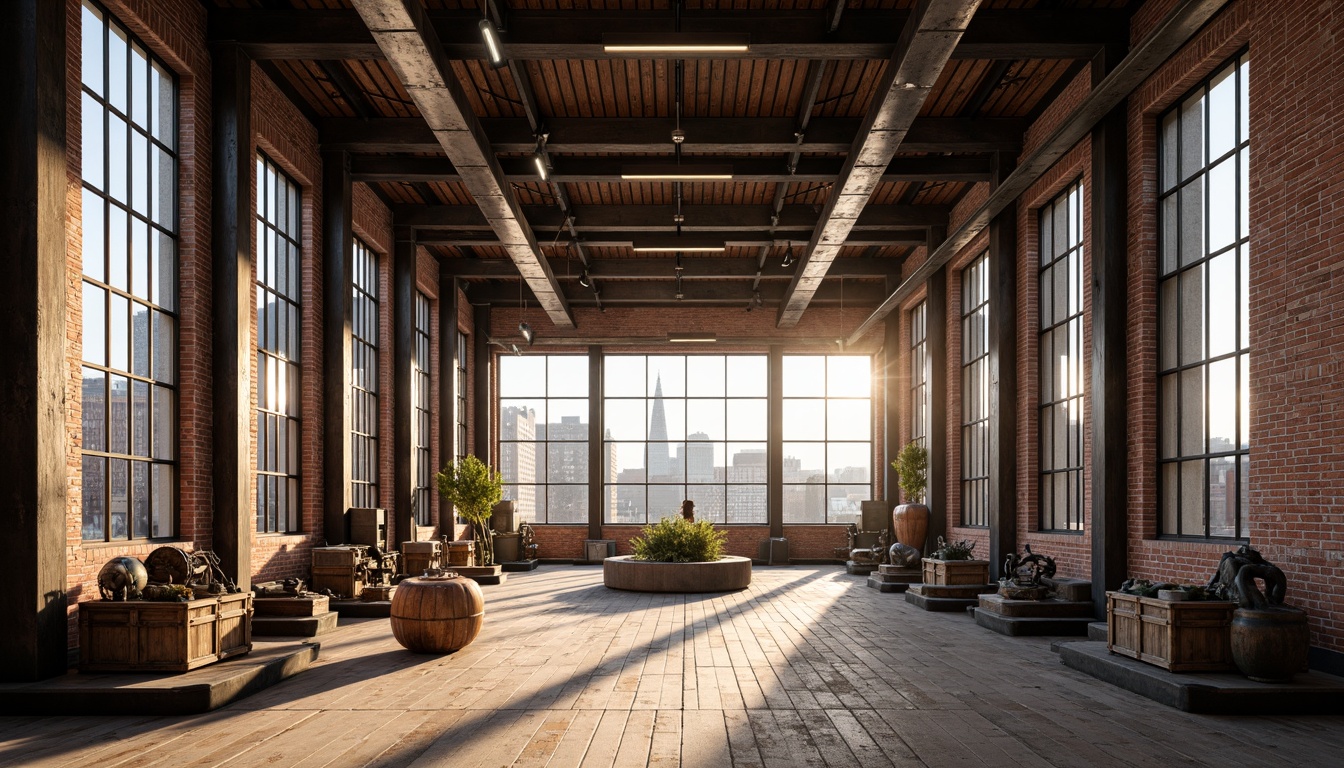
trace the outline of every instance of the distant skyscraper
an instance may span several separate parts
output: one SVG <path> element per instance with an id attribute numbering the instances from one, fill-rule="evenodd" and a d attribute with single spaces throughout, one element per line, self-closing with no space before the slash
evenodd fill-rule
<path id="1" fill-rule="evenodd" d="M 673 479 L 672 474 L 671 460 L 668 443 L 668 435 L 660 375 L 657 380 L 650 418 L 648 434 L 648 477 L 650 481 L 665 481 Z"/>
<path id="2" fill-rule="evenodd" d="M 506 498 L 514 498 L 520 521 L 536 522 L 537 445 L 535 410 L 507 405 L 501 410 L 500 427 L 500 473 L 506 486 L 514 484 L 512 488 L 506 487 Z"/>

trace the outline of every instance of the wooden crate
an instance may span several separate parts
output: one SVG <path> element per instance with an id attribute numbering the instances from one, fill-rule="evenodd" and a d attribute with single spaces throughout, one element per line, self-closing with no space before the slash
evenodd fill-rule
<path id="1" fill-rule="evenodd" d="M 330 566 L 326 567 L 314 566 L 312 569 L 310 590 L 317 592 L 323 592 L 327 590 L 339 597 L 354 599 L 359 597 L 366 585 L 365 579 L 354 565 L 348 566 Z"/>
<path id="2" fill-rule="evenodd" d="M 360 545 L 348 545 L 346 546 L 316 547 L 311 550 L 313 567 L 352 567 L 357 565 L 365 559 L 368 547 Z"/>
<path id="3" fill-rule="evenodd" d="M 192 600 L 188 602 L 96 601 L 80 604 L 78 613 L 81 651 L 80 670 L 86 672 L 184 672 L 227 658 L 248 653 L 251 649 L 251 621 L 253 610 L 251 593 L 238 593 Z"/>
<path id="4" fill-rule="evenodd" d="M 959 586 L 982 585 L 989 583 L 989 562 L 985 560 L 968 560 L 954 561 L 923 558 L 923 583 L 938 586 Z"/>
<path id="5" fill-rule="evenodd" d="M 1220 671 L 1233 669 L 1230 626 L 1236 605 L 1229 601 L 1167 601 L 1112 591 L 1107 593 L 1108 651 L 1143 661 L 1173 672 Z"/>
<path id="6" fill-rule="evenodd" d="M 447 541 L 446 560 L 447 566 L 452 567 L 456 566 L 465 567 L 470 567 L 474 565 L 474 540 Z"/>
<path id="7" fill-rule="evenodd" d="M 353 544 L 376 546 L 383 551 L 388 551 L 388 527 L 386 510 L 381 508 L 351 508 L 348 513 L 350 534 L 349 541 Z"/>

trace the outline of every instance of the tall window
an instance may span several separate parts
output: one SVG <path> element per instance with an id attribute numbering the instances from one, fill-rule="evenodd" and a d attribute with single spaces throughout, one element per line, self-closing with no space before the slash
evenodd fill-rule
<path id="1" fill-rule="evenodd" d="M 867 356 L 812 356 L 792 355 L 783 357 L 783 518 L 785 523 L 860 523 L 860 502 L 872 498 L 872 448 L 871 359 Z"/>
<path id="2" fill-rule="evenodd" d="M 1084 394 L 1082 352 L 1082 268 L 1083 264 L 1082 217 L 1082 187 L 1079 182 L 1065 191 L 1039 212 L 1040 260 L 1039 284 L 1040 322 L 1040 402 L 1039 406 L 1040 506 L 1040 526 L 1041 530 L 1082 531 L 1083 509 L 1083 418 Z"/>
<path id="3" fill-rule="evenodd" d="M 379 335 L 378 266 L 377 255 L 357 238 L 354 243 L 354 265 L 352 318 L 352 495 L 352 505 L 357 508 L 377 507 L 379 503 L 378 475 L 379 469 L 378 438 L 378 371 L 377 352 Z"/>
<path id="4" fill-rule="evenodd" d="M 176 477 L 177 236 L 176 79 L 169 69 L 100 6 L 85 2 L 81 12 L 82 227 L 83 231 L 82 332 L 82 538 L 91 542 L 173 536 Z"/>
<path id="5" fill-rule="evenodd" d="M 264 155 L 257 155 L 256 189 L 257 405 L 256 514 L 258 532 L 287 532 L 299 530 L 300 342 L 300 188 Z"/>
<path id="6" fill-rule="evenodd" d="M 766 522 L 767 357 L 758 355 L 632 356 L 608 356 L 604 362 L 604 438 L 602 470 L 605 520 L 614 523 L 643 523 L 676 514 L 685 498 L 695 502 L 696 519 L 730 524 Z"/>
<path id="7" fill-rule="evenodd" d="M 1166 535 L 1229 538 L 1246 537 L 1249 406 L 1249 216 L 1248 57 L 1242 53 L 1160 118 L 1159 421 L 1160 532 Z"/>
<path id="8" fill-rule="evenodd" d="M 961 291 L 962 313 L 962 370 L 961 393 L 962 400 L 961 453 L 961 525 L 979 527 L 988 525 L 989 479 L 989 387 L 988 364 L 989 311 L 988 298 L 988 254 L 978 258 L 963 270 Z"/>
<path id="9" fill-rule="evenodd" d="M 926 448 L 929 425 L 929 413 L 930 407 L 928 386 L 927 321 L 927 302 L 921 302 L 910 312 L 911 364 L 911 440 Z"/>
<path id="10" fill-rule="evenodd" d="M 431 397 L 431 304 L 427 296 L 417 291 L 415 295 L 415 339 L 412 362 L 412 392 L 413 408 L 412 427 L 413 473 L 413 493 L 414 517 L 418 525 L 431 525 L 432 492 L 434 469 L 431 459 L 431 420 L 433 413 Z"/>
<path id="11" fill-rule="evenodd" d="M 588 453 L 589 439 L 588 360 L 586 356 L 532 355 L 499 357 L 500 422 L 499 431 L 500 469 L 504 484 L 504 499 L 515 499 L 518 521 L 541 523 L 586 523 L 588 518 Z"/>
<path id="12" fill-rule="evenodd" d="M 456 428 L 457 438 L 455 442 L 456 458 L 460 459 L 469 453 L 467 446 L 468 434 L 467 388 L 468 380 L 468 335 L 457 331 L 456 385 L 457 383 L 456 396 L 457 403 L 456 412 Z"/>

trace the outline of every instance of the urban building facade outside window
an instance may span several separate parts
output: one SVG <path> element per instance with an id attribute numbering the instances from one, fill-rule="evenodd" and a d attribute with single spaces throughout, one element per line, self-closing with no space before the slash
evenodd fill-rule
<path id="1" fill-rule="evenodd" d="M 81 173 L 83 250 L 81 406 L 82 410 L 81 537 L 87 542 L 172 537 L 175 532 L 177 473 L 177 144 L 177 81 L 175 75 L 101 6 L 86 1 L 81 7 Z"/>
<path id="2" fill-rule="evenodd" d="M 1084 388 L 1082 352 L 1083 300 L 1082 184 L 1078 183 L 1069 187 L 1039 212 L 1039 289 L 1040 319 L 1039 354 L 1039 408 L 1038 412 L 1040 529 L 1081 532 L 1083 527 L 1083 440 Z"/>
<path id="3" fill-rule="evenodd" d="M 976 259 L 961 272 L 962 379 L 961 384 L 962 412 L 961 435 L 961 525 L 971 527 L 988 527 L 989 485 L 989 383 L 988 358 L 989 324 L 988 253 Z"/>
<path id="4" fill-rule="evenodd" d="M 504 498 L 516 501 L 517 522 L 542 523 L 586 523 L 588 519 L 589 443 L 589 394 L 588 357 L 575 355 L 531 355 L 499 357 L 500 420 L 499 425 L 499 469 L 504 481 Z"/>
<path id="5" fill-rule="evenodd" d="M 872 498 L 872 441 L 871 357 L 863 355 L 787 355 L 783 357 L 783 521 L 787 524 L 848 524 L 861 522 L 860 502 Z"/>
<path id="6" fill-rule="evenodd" d="M 1162 535 L 1242 539 L 1247 537 L 1250 396 L 1249 389 L 1249 159 L 1249 57 L 1243 52 L 1159 118 L 1159 342 L 1158 347 L 1159 413 L 1159 531 Z"/>
<path id="7" fill-rule="evenodd" d="M 604 434 L 602 476 L 604 519 L 610 523 L 646 523 L 677 514 L 684 499 L 695 501 L 695 519 L 728 524 L 762 524 L 767 521 L 766 474 L 768 359 L 765 355 L 612 355 L 604 358 Z"/>
<path id="8" fill-rule="evenodd" d="M 257 357 L 256 514 L 258 532 L 271 533 L 299 531 L 300 425 L 300 274 L 301 188 L 264 155 L 258 155 L 256 164 L 256 222 L 257 239 L 256 266 Z"/>

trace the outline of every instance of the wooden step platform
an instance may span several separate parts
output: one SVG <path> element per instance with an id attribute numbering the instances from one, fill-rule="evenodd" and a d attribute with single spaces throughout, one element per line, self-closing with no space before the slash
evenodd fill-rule
<path id="1" fill-rule="evenodd" d="M 388 618 L 391 614 L 391 601 L 366 601 L 356 599 L 352 600 L 334 600 L 330 603 L 332 611 L 344 617 L 351 618 Z"/>
<path id="2" fill-rule="evenodd" d="M 252 620 L 252 632 L 253 636 L 278 637 L 315 637 L 337 629 L 338 614 L 329 610 L 321 614 L 309 616 L 254 616 Z"/>
<path id="3" fill-rule="evenodd" d="M 911 585 L 905 593 L 906 601 L 926 611 L 943 612 L 958 612 L 977 606 L 979 596 L 984 593 L 995 592 L 999 586 L 994 584 L 943 586 L 920 583 Z"/>
<path id="4" fill-rule="evenodd" d="M 918 568 L 902 567 L 885 564 L 879 567 L 876 573 L 869 576 L 867 586 L 884 593 L 897 592 L 906 592 L 911 585 L 923 582 L 922 570 Z"/>
<path id="5" fill-rule="evenodd" d="M 453 571 L 464 577 L 473 579 L 480 585 L 496 585 L 504 583 L 507 578 L 499 564 L 488 566 L 449 566 L 445 570 Z"/>
<path id="6" fill-rule="evenodd" d="M 1057 646 L 1062 663 L 1071 668 L 1171 707 L 1192 713 L 1246 715 L 1258 717 L 1295 714 L 1323 715 L 1328 714 L 1344 714 L 1344 678 L 1317 672 L 1299 672 L 1292 683 L 1280 684 L 1255 682 L 1237 673 L 1171 673 L 1153 665 L 1110 653 L 1104 642 L 1079 641 L 1062 643 Z"/>
<path id="7" fill-rule="evenodd" d="M 536 559 L 529 559 L 531 560 L 513 561 L 504 562 L 500 564 L 502 568 L 503 572 L 528 572 L 537 569 L 540 562 Z"/>
<path id="8" fill-rule="evenodd" d="M 232 703 L 276 684 L 305 670 L 318 658 L 320 644 L 315 642 L 298 643 L 257 643 L 251 653 L 179 674 L 96 674 L 71 672 L 65 675 L 34 683 L 0 684 L 0 715 L 186 715 L 207 712 Z"/>

